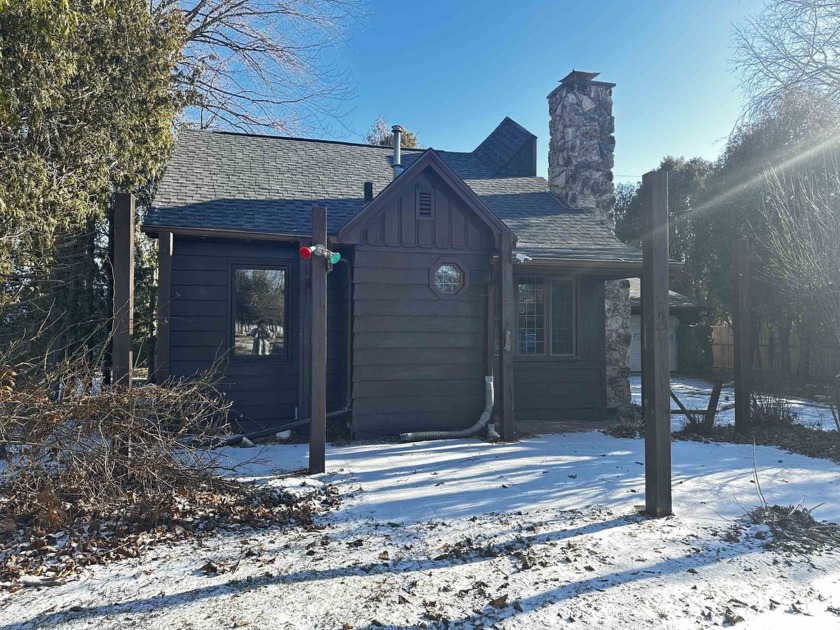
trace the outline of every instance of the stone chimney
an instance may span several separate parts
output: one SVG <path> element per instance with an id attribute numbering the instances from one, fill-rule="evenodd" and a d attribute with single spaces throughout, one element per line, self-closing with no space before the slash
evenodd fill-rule
<path id="1" fill-rule="evenodd" d="M 615 84 L 594 80 L 599 73 L 572 70 L 548 96 L 550 118 L 549 167 L 549 183 L 552 192 L 567 206 L 588 211 L 611 228 L 615 228 L 614 211 L 614 189 L 612 169 L 614 164 L 614 118 L 612 114 L 612 90 Z M 608 406 L 621 408 L 630 405 L 629 371 L 630 323 L 629 284 L 627 280 L 605 282 L 605 327 L 607 402 Z"/>
<path id="2" fill-rule="evenodd" d="M 552 192 L 568 207 L 589 210 L 613 227 L 614 189 L 612 171 L 614 163 L 614 119 L 612 115 L 612 89 L 616 84 L 592 80 L 599 74 L 574 70 L 561 80 L 559 86 L 548 95 L 550 118 L 549 181 Z"/>

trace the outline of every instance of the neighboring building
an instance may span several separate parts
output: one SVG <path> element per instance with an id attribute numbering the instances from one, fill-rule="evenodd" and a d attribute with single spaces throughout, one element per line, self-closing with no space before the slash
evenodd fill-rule
<path id="1" fill-rule="evenodd" d="M 499 348 L 513 354 L 512 383 L 515 419 L 559 421 L 599 418 L 610 408 L 629 401 L 626 364 L 628 319 L 625 278 L 641 272 L 641 251 L 620 242 L 611 230 L 613 128 L 610 84 L 594 81 L 594 73 L 571 72 L 549 96 L 551 123 L 549 182 L 536 176 L 536 137 L 508 117 L 472 152 L 403 149 L 399 165 L 391 148 L 341 142 L 183 130 L 142 230 L 172 245 L 170 282 L 161 282 L 160 304 L 168 313 L 168 339 L 162 339 L 163 375 L 188 376 L 222 358 L 223 384 L 241 421 L 254 426 L 275 424 L 295 417 L 306 408 L 305 339 L 307 263 L 299 261 L 298 246 L 310 244 L 311 206 L 327 206 L 329 247 L 343 255 L 328 280 L 328 411 L 350 407 L 353 436 L 374 437 L 407 431 L 462 428 L 473 423 L 484 407 L 484 375 L 500 372 Z M 508 329 L 498 329 L 512 305 L 501 303 L 505 273 L 513 274 L 514 321 Z M 611 296 L 605 309 L 605 286 Z"/>
<path id="2" fill-rule="evenodd" d="M 678 328 L 683 324 L 693 324 L 697 322 L 701 313 L 706 310 L 685 296 L 673 291 L 669 291 L 669 313 L 668 330 L 670 371 L 675 372 L 680 369 L 679 360 L 679 343 Z M 630 324 L 631 342 L 628 363 L 631 372 L 641 372 L 641 284 L 639 278 L 630 278 L 629 296 L 631 309 L 631 320 Z"/>

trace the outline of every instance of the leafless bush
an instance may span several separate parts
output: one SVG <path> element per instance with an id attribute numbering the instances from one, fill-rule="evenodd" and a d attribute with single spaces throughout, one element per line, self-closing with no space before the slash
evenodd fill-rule
<path id="1" fill-rule="evenodd" d="M 42 372 L 22 363 L 16 366 L 0 363 L 0 439 L 5 461 L 0 474 L 0 495 L 6 503 L 4 512 L 14 519 L 51 529 L 61 527 L 81 517 L 99 518 L 123 515 L 154 520 L 169 508 L 178 492 L 191 491 L 217 482 L 212 475 L 218 464 L 211 453 L 192 445 L 225 429 L 228 404 L 214 387 L 209 374 L 160 386 L 103 388 L 97 369 L 66 360 L 53 368 Z"/>
<path id="2" fill-rule="evenodd" d="M 793 424 L 798 415 L 792 410 L 792 406 L 790 402 L 784 398 L 770 393 L 755 392 L 750 395 L 750 417 L 752 425 L 761 426 L 781 426 Z"/>
<path id="3" fill-rule="evenodd" d="M 707 417 L 704 410 L 698 409 L 696 413 L 687 414 L 683 429 L 685 433 L 699 436 L 708 437 L 713 434 L 715 427 L 715 420 L 714 415 Z"/>
<path id="4" fill-rule="evenodd" d="M 616 424 L 604 430 L 603 432 L 614 437 L 627 438 L 631 438 L 635 439 L 644 437 L 645 429 L 644 419 L 642 415 L 642 408 L 638 405 L 633 403 L 619 413 Z"/>

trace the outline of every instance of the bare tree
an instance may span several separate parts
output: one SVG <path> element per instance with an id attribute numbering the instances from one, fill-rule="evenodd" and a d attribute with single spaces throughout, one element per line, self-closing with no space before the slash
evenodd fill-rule
<path id="1" fill-rule="evenodd" d="M 185 31 L 185 48 L 175 76 L 180 87 L 191 94 L 193 106 L 185 110 L 188 120 L 202 128 L 222 127 L 245 131 L 256 131 L 268 128 L 288 133 L 340 115 L 342 102 L 350 93 L 348 76 L 327 62 L 327 53 L 344 39 L 348 28 L 361 13 L 361 0 L 149 0 L 150 11 L 159 17 L 179 11 Z"/>
<path id="2" fill-rule="evenodd" d="M 755 17 L 748 18 L 733 29 L 736 51 L 735 65 L 749 100 L 749 114 L 754 115 L 765 110 L 782 95 L 795 90 L 820 93 L 836 103 L 840 103 L 840 4 L 835 0 L 766 0 L 764 10 Z"/>
<path id="3" fill-rule="evenodd" d="M 394 142 L 392 128 L 384 118 L 379 114 L 364 138 L 367 144 L 383 146 L 392 146 Z M 401 147 L 406 148 L 419 148 L 416 135 L 415 133 L 407 129 L 403 128 L 400 140 Z"/>
<path id="4" fill-rule="evenodd" d="M 822 324 L 831 338 L 824 340 L 836 353 L 840 351 L 840 256 L 836 255 L 840 239 L 840 142 L 830 138 L 814 158 L 805 163 L 766 171 L 762 181 L 766 194 L 762 211 L 768 227 L 765 245 L 769 253 L 767 275 L 775 280 L 786 295 L 797 308 Z M 835 381 L 832 415 L 840 431 L 840 375 L 829 374 Z"/>

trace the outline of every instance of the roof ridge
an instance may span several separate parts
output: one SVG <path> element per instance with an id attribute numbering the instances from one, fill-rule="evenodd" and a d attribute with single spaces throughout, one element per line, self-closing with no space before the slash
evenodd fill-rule
<path id="1" fill-rule="evenodd" d="M 194 133 L 211 134 L 244 137 L 264 138 L 274 140 L 282 140 L 328 144 L 354 146 L 392 151 L 393 147 L 389 145 L 377 145 L 336 140 L 290 136 L 220 130 L 186 128 L 179 130 L 179 133 L 187 132 Z M 401 147 L 402 152 L 409 151 L 422 153 L 428 149 L 422 148 L 413 148 Z"/>
<path id="2" fill-rule="evenodd" d="M 505 116 L 503 123 L 505 119 L 511 122 L 534 138 L 539 138 L 529 130 L 515 120 L 513 119 L 509 116 Z"/>

